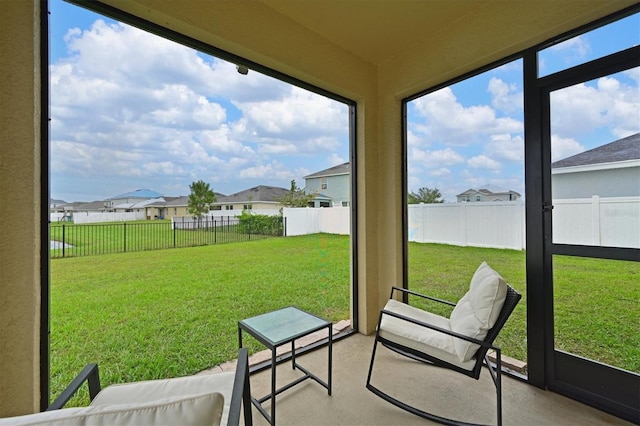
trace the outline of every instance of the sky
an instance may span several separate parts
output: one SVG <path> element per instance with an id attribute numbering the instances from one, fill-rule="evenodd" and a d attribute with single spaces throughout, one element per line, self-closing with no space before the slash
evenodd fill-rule
<path id="1" fill-rule="evenodd" d="M 189 185 L 198 179 L 209 183 L 216 192 L 229 195 L 261 184 L 289 188 L 291 179 L 304 188 L 304 176 L 349 161 L 348 106 L 253 71 L 241 76 L 231 64 L 58 0 L 50 0 L 51 197 L 69 202 L 101 200 L 145 187 L 168 196 L 189 195 Z M 524 194 L 522 64 L 519 60 L 412 101 L 408 109 L 409 192 L 424 187 L 439 189 L 446 201 L 456 202 L 455 195 L 468 189 L 490 185 Z M 552 149 L 554 161 L 640 131 L 639 70 L 635 70 L 553 93 L 552 100 Z M 545 50 L 540 56 L 542 75 L 638 44 L 640 23 L 637 15 L 598 35 L 590 33 Z"/>

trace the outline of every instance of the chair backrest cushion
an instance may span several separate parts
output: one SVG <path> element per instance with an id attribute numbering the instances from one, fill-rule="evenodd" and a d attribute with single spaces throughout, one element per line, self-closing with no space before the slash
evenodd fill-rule
<path id="1" fill-rule="evenodd" d="M 469 290 L 457 303 L 450 316 L 450 323 L 452 331 L 480 340 L 484 339 L 489 331 L 495 324 L 504 303 L 507 292 L 507 285 L 504 279 L 484 261 L 476 270 L 470 283 Z M 461 362 L 471 360 L 480 346 L 457 338 L 453 340 L 457 355 Z"/>
<path id="2" fill-rule="evenodd" d="M 92 406 L 80 408 L 66 408 L 22 416 L 0 419 L 0 426 L 32 425 L 70 426 L 103 425 L 199 425 L 220 425 L 224 402 L 224 398 L 219 392 L 187 395 L 142 403 L 134 403 Z"/>

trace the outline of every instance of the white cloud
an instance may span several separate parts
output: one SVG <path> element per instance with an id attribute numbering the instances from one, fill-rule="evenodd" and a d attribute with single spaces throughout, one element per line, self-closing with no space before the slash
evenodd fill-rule
<path id="1" fill-rule="evenodd" d="M 492 159 L 485 155 L 479 155 L 471 158 L 467 160 L 467 164 L 472 168 L 476 169 L 497 170 L 501 170 L 501 165 L 497 160 Z"/>
<path id="2" fill-rule="evenodd" d="M 327 158 L 328 167 L 331 167 L 345 163 L 347 160 L 343 157 L 335 153 L 333 153 Z"/>
<path id="3" fill-rule="evenodd" d="M 457 99 L 451 88 L 447 87 L 413 101 L 412 104 L 418 116 L 425 120 L 421 123 L 414 123 L 412 127 L 413 131 L 424 133 L 426 138 L 439 141 L 446 144 L 463 146 L 478 142 L 484 136 L 496 133 L 515 133 L 522 132 L 523 126 L 522 121 L 509 117 L 498 117 L 494 109 L 487 105 L 474 105 L 467 107 L 463 106 Z"/>
<path id="4" fill-rule="evenodd" d="M 578 138 L 590 134 L 596 129 L 604 127 L 609 128 L 613 134 L 619 137 L 627 136 L 639 130 L 640 104 L 640 94 L 637 85 L 622 82 L 619 75 L 611 77 L 602 77 L 594 82 L 577 84 L 568 88 L 551 93 L 551 116 L 552 132 L 567 138 Z"/>
<path id="5" fill-rule="evenodd" d="M 451 171 L 447 168 L 442 168 L 436 169 L 432 171 L 431 170 L 429 174 L 432 176 L 437 177 L 447 178 L 451 176 Z"/>
<path id="6" fill-rule="evenodd" d="M 551 154 L 552 158 L 551 161 L 554 162 L 574 155 L 585 151 L 585 147 L 578 142 L 574 139 L 570 138 L 564 138 L 556 134 L 551 134 Z"/>
<path id="7" fill-rule="evenodd" d="M 492 104 L 495 108 L 507 113 L 511 113 L 523 110 L 523 94 L 515 83 L 508 83 L 496 77 L 492 77 L 489 83 L 488 90 L 492 97 Z"/>
<path id="8" fill-rule="evenodd" d="M 549 51 L 560 52 L 569 60 L 576 58 L 584 58 L 590 53 L 591 49 L 589 44 L 583 36 L 578 36 L 562 42 L 550 47 Z"/>
<path id="9" fill-rule="evenodd" d="M 51 90 L 52 185 L 57 193 L 64 182 L 69 194 L 83 191 L 68 187 L 69 181 L 76 187 L 84 186 L 87 193 L 102 179 L 101 186 L 108 185 L 108 180 L 129 179 L 131 185 L 188 189 L 189 180 L 200 179 L 216 183 L 216 190 L 231 193 L 262 183 L 255 179 L 271 179 L 270 183 L 288 187 L 291 178 L 318 162 L 318 156 L 333 161 L 348 157 L 348 108 L 344 105 L 252 71 L 247 76 L 237 73 L 234 65 L 199 53 L 193 50 L 126 25 L 97 19 L 89 29 L 70 29 L 65 37 L 68 52 L 50 66 Z M 146 185 L 137 181 L 145 177 L 151 178 Z M 300 160 L 291 164 L 291 155 Z M 107 197 L 117 191 L 108 190 Z"/>
<path id="10" fill-rule="evenodd" d="M 512 136 L 509 134 L 496 134 L 491 136 L 489 143 L 486 145 L 485 150 L 486 154 L 492 158 L 514 162 L 518 162 L 524 165 L 524 140 L 522 136 Z"/>
<path id="11" fill-rule="evenodd" d="M 276 162 L 269 164 L 250 167 L 241 170 L 239 175 L 241 178 L 262 179 L 290 179 L 294 177 L 291 171 L 287 170 L 283 165 Z"/>
<path id="12" fill-rule="evenodd" d="M 426 169 L 459 164 L 464 163 L 464 157 L 452 149 L 448 148 L 441 150 L 427 151 L 416 148 L 410 149 L 410 156 L 411 162 L 415 162 L 424 165 Z"/>

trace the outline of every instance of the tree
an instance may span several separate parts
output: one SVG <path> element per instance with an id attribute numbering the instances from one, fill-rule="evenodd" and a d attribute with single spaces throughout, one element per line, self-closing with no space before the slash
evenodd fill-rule
<path id="1" fill-rule="evenodd" d="M 192 215 L 200 219 L 204 213 L 208 212 L 210 204 L 216 201 L 216 196 L 209 184 L 201 180 L 191 183 L 190 188 L 191 192 L 189 196 L 188 208 L 188 212 Z"/>
<path id="2" fill-rule="evenodd" d="M 427 187 L 419 188 L 418 193 L 410 192 L 407 197 L 409 204 L 413 204 L 426 203 L 424 204 L 433 203 L 443 203 L 444 201 L 440 192 L 437 188 L 431 189 Z"/>
<path id="3" fill-rule="evenodd" d="M 306 194 L 303 189 L 297 187 L 295 180 L 292 180 L 291 183 L 290 191 L 281 198 L 275 199 L 284 207 L 307 207 L 309 203 L 313 198 L 313 194 Z"/>

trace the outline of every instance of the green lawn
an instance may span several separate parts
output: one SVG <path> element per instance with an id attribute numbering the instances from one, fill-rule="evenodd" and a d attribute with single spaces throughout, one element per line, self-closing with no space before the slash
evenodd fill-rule
<path id="1" fill-rule="evenodd" d="M 211 367 L 237 357 L 237 320 L 286 306 L 293 305 L 335 322 L 350 317 L 350 260 L 349 237 L 323 234 L 220 245 L 51 260 L 51 351 L 52 395 L 57 395 L 87 362 L 99 363 L 103 384 L 186 375 Z M 559 334 L 565 349 L 634 371 L 640 371 L 640 340 L 638 336 L 640 289 L 640 265 L 636 262 L 617 262 L 589 259 L 558 257 L 556 261 L 556 305 Z M 508 282 L 525 296 L 525 253 L 520 251 L 409 243 L 409 281 L 412 289 L 455 301 L 464 294 L 475 269 L 484 259 L 503 275 Z M 525 299 L 516 309 L 498 340 L 505 354 L 526 361 Z M 251 351 L 263 349 L 258 343 L 247 338 Z"/>
<path id="2" fill-rule="evenodd" d="M 51 260 L 51 390 L 56 396 L 87 362 L 97 362 L 101 370 L 103 384 L 186 375 L 214 366 L 237 356 L 237 320 L 293 304 L 332 321 L 349 318 L 349 285 L 350 270 L 348 237 L 321 234 L 301 237 L 279 238 L 233 244 Z M 257 342 L 246 339 L 253 350 L 261 348 Z"/>

